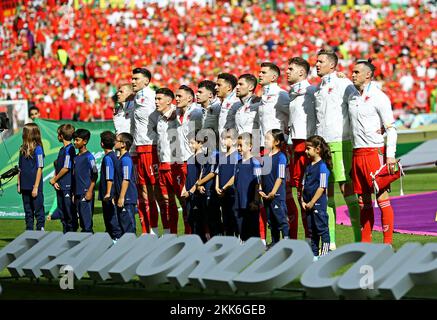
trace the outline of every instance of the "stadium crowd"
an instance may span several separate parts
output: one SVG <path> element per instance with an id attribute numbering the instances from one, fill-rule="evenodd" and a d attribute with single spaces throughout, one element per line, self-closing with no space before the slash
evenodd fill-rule
<path id="1" fill-rule="evenodd" d="M 313 67 L 317 57 L 313 54 L 322 48 L 332 47 L 340 56 L 339 69 L 349 76 L 357 58 L 372 58 L 376 68 L 375 77 L 390 98 L 394 109 L 407 111 L 416 108 L 416 112 L 435 112 L 437 75 L 437 25 L 436 12 L 416 1 L 407 8 L 393 9 L 389 7 L 344 10 L 338 6 L 325 11 L 320 8 L 306 8 L 302 1 L 295 1 L 294 11 L 263 8 L 256 1 L 244 7 L 233 7 L 226 3 L 215 8 L 194 6 L 183 13 L 172 7 L 160 8 L 155 4 L 142 9 L 105 9 L 83 6 L 79 11 L 52 1 L 38 1 L 19 8 L 15 16 L 5 17 L 0 26 L 0 76 L 1 80 L 0 99 L 27 99 L 38 107 L 43 118 L 91 121 L 112 118 L 116 86 L 130 79 L 132 65 L 149 67 L 154 75 L 153 83 L 158 87 L 168 87 L 173 90 L 183 83 L 195 83 L 206 78 L 214 78 L 220 71 L 238 74 L 257 72 L 261 61 L 271 61 L 282 67 L 286 66 L 289 55 L 303 56 Z M 314 85 L 319 81 L 314 66 L 309 79 Z M 278 83 L 286 88 L 287 82 L 283 76 Z"/>

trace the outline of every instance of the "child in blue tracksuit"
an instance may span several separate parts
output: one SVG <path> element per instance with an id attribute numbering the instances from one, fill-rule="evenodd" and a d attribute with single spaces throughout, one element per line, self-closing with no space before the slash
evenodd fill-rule
<path id="1" fill-rule="evenodd" d="M 197 160 L 201 163 L 201 168 L 200 176 L 196 184 L 197 195 L 198 195 L 202 214 L 204 215 L 204 219 L 206 226 L 206 239 L 208 240 L 214 236 L 223 234 L 223 226 L 219 207 L 218 196 L 215 189 L 215 182 L 214 184 L 216 168 L 219 160 L 219 154 L 216 148 L 214 131 L 211 129 L 203 129 L 199 132 L 200 136 L 200 140 L 203 140 L 201 153 L 196 155 Z"/>
<path id="2" fill-rule="evenodd" d="M 260 235 L 259 225 L 260 203 L 260 196 L 258 192 L 260 181 L 261 167 L 260 163 L 252 154 L 252 135 L 249 133 L 244 133 L 238 137 L 238 152 L 240 153 L 241 157 L 235 169 L 234 181 L 236 192 L 236 207 L 238 211 L 238 220 L 240 238 L 242 241 L 246 241 L 251 237 L 259 237 Z"/>
<path id="3" fill-rule="evenodd" d="M 135 210 L 138 198 L 135 175 L 134 174 L 133 162 L 131 157 L 129 151 L 133 143 L 133 138 L 131 134 L 127 133 L 121 133 L 116 136 L 115 143 L 115 149 L 119 152 L 119 156 L 115 171 L 115 177 L 114 181 L 115 185 L 115 193 L 117 216 L 121 230 L 121 234 L 128 233 L 136 233 Z"/>
<path id="4" fill-rule="evenodd" d="M 20 171 L 18 176 L 17 191 L 22 194 L 23 206 L 25 217 L 26 230 L 34 230 L 34 221 L 36 217 L 36 230 L 44 230 L 45 222 L 44 202 L 43 191 L 42 171 L 44 166 L 44 153 L 42 145 L 41 135 L 39 127 L 33 123 L 29 123 L 24 126 L 22 135 L 23 143 L 20 148 L 19 166 Z"/>
<path id="5" fill-rule="evenodd" d="M 197 192 L 197 186 L 196 184 L 200 176 L 201 170 L 201 164 L 197 160 L 196 156 L 202 153 L 203 140 L 197 140 L 196 136 L 197 131 L 189 134 L 188 139 L 191 151 L 194 153 L 187 161 L 187 174 L 184 187 L 182 191 L 182 197 L 186 199 L 185 204 L 186 205 L 187 219 L 193 234 L 196 234 L 202 239 L 203 243 L 207 241 L 205 233 L 205 225 L 204 216 L 200 209 L 199 196 Z"/>
<path id="6" fill-rule="evenodd" d="M 78 153 L 74 159 L 73 163 L 74 189 L 74 201 L 79 218 L 80 226 L 82 232 L 93 232 L 93 220 L 94 198 L 94 190 L 98 175 L 98 171 L 95 159 L 91 152 L 87 150 L 86 146 L 90 139 L 90 132 L 86 129 L 77 129 L 73 135 L 75 148 L 78 149 Z"/>
<path id="7" fill-rule="evenodd" d="M 272 245 L 280 241 L 280 232 L 285 240 L 289 238 L 289 226 L 287 216 L 285 179 L 287 160 L 285 154 L 281 151 L 281 147 L 285 140 L 283 132 L 278 129 L 274 129 L 266 133 L 265 140 L 265 147 L 269 151 L 263 158 L 262 188 L 260 190 L 260 194 L 263 199 L 264 205 L 266 211 L 269 227 L 271 229 Z"/>
<path id="8" fill-rule="evenodd" d="M 118 240 L 121 236 L 121 229 L 118 221 L 114 199 L 114 183 L 115 169 L 118 164 L 117 156 L 113 150 L 115 143 L 116 137 L 114 133 L 110 131 L 105 131 L 100 134 L 101 142 L 101 146 L 106 154 L 102 160 L 100 172 L 99 199 L 102 203 L 103 217 L 106 231 L 114 241 Z"/>
<path id="9" fill-rule="evenodd" d="M 310 160 L 310 162 L 306 168 L 303 180 L 303 187 L 301 203 L 303 208 L 306 212 L 308 227 L 311 234 L 311 245 L 315 260 L 329 252 L 330 239 L 329 232 L 327 208 L 327 194 L 328 180 L 330 172 L 328 168 L 331 162 L 331 155 L 329 147 L 323 138 L 319 136 L 311 136 L 306 141 L 306 153 Z M 320 244 L 320 240 L 322 241 L 321 250 L 319 248 Z"/>
<path id="10" fill-rule="evenodd" d="M 72 198 L 73 198 L 72 187 L 72 165 L 76 154 L 74 146 L 71 142 L 75 129 L 71 124 L 63 124 L 58 127 L 58 141 L 63 143 L 63 147 L 59 150 L 57 159 L 55 161 L 55 176 L 50 180 L 50 184 L 54 186 L 57 196 L 57 211 L 63 227 L 63 232 L 77 231 L 78 227 L 77 215 Z"/>
<path id="11" fill-rule="evenodd" d="M 236 150 L 237 134 L 236 129 L 228 129 L 223 131 L 222 136 L 222 143 L 226 149 L 226 152 L 220 152 L 218 164 L 216 168 L 216 185 L 215 187 L 221 209 L 222 220 L 223 222 L 224 234 L 230 236 L 239 235 L 237 224 L 237 216 L 235 204 L 235 190 L 232 178 L 235 173 L 235 168 L 238 162 L 241 158 L 240 153 Z"/>

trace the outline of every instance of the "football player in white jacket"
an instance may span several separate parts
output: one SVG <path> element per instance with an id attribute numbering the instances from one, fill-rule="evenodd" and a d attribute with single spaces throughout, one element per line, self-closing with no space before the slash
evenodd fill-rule
<path id="1" fill-rule="evenodd" d="M 289 128 L 292 145 L 292 159 L 289 166 L 291 179 L 291 186 L 297 188 L 297 194 L 299 200 L 301 196 L 303 175 L 309 160 L 305 152 L 306 148 L 305 140 L 314 134 L 316 125 L 315 105 L 314 94 L 316 87 L 311 85 L 307 79 L 310 69 L 310 65 L 307 61 L 300 57 L 294 57 L 289 60 L 289 65 L 286 73 L 288 82 L 291 87 L 289 94 L 290 98 L 289 111 L 290 111 L 289 122 Z M 296 215 L 295 220 L 290 223 L 290 238 L 297 238 L 298 224 L 298 216 Z M 310 233 L 307 227 L 305 211 L 301 208 L 302 223 L 304 227 L 306 240 L 310 238 Z M 302 202 L 298 201 L 299 205 Z"/>
<path id="2" fill-rule="evenodd" d="M 349 112 L 352 126 L 353 140 L 352 179 L 355 193 L 359 195 L 361 211 L 362 242 L 371 242 L 374 217 L 372 202 L 373 185 L 371 176 L 386 162 L 389 173 L 393 174 L 397 163 L 395 157 L 397 138 L 397 134 L 394 124 L 394 117 L 390 101 L 386 94 L 372 81 L 375 67 L 370 61 L 360 60 L 355 64 L 352 75 L 352 82 L 361 94 L 360 99 L 354 104 L 349 105 Z M 393 237 L 394 214 L 387 190 L 380 190 L 376 199 L 381 211 L 381 215 L 383 230 L 383 243 L 392 244 Z M 387 144 L 380 128 L 384 128 L 387 138 Z"/>
<path id="3" fill-rule="evenodd" d="M 141 186 L 139 193 L 138 209 L 144 233 L 158 234 L 158 212 L 156 200 L 159 198 L 158 173 L 158 163 L 159 163 L 156 144 L 157 144 L 157 135 L 156 128 L 159 114 L 155 107 L 155 93 L 149 86 L 151 75 L 150 71 L 144 68 L 135 68 L 132 73 L 132 87 L 135 93 L 135 100 L 134 115 L 131 132 L 133 136 L 137 154 L 137 169 L 138 179 L 137 183 Z"/>
<path id="4" fill-rule="evenodd" d="M 234 75 L 227 73 L 222 73 L 217 76 L 216 87 L 217 97 L 221 100 L 220 112 L 218 122 L 218 133 L 220 138 L 225 129 L 235 128 L 235 113 L 236 111 L 235 106 L 239 106 L 239 100 L 236 94 L 235 89 L 237 85 L 237 79 Z M 222 150 L 220 151 L 227 149 L 221 146 Z"/>
<path id="5" fill-rule="evenodd" d="M 352 134 L 348 109 L 351 102 L 359 98 L 359 94 L 351 81 L 346 78 L 341 78 L 337 76 L 336 69 L 338 61 L 338 57 L 333 51 L 325 50 L 318 51 L 316 66 L 317 74 L 322 80 L 315 93 L 317 123 L 316 128 L 316 134 L 323 137 L 329 145 L 332 155 L 332 162 L 331 175 L 329 176 L 328 197 L 328 209 L 330 237 L 330 250 L 335 250 L 336 207 L 334 197 L 334 183 L 338 183 L 349 210 L 354 237 L 356 242 L 361 241 L 360 218 L 360 209 L 357 196 L 354 192 L 350 176 L 352 159 Z"/>

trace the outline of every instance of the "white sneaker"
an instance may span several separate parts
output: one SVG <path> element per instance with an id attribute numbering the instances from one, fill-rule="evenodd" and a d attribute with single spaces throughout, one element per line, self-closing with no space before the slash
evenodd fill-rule
<path id="1" fill-rule="evenodd" d="M 314 256 L 313 258 L 313 262 L 315 262 L 319 260 L 319 256 Z"/>
<path id="2" fill-rule="evenodd" d="M 336 244 L 334 243 L 330 243 L 329 250 L 332 251 L 336 250 Z"/>

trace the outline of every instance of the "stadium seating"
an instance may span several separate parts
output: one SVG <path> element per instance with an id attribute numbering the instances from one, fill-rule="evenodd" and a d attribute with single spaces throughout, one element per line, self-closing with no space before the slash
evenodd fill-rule
<path id="1" fill-rule="evenodd" d="M 1 80 L 0 99 L 28 99 L 40 107 L 42 117 L 55 119 L 75 117 L 82 120 L 111 119 L 113 104 L 112 97 L 118 84 L 129 81 L 131 69 L 135 66 L 147 66 L 154 73 L 153 84 L 158 87 L 167 86 L 173 89 L 180 84 L 193 84 L 205 78 L 213 79 L 220 70 L 237 74 L 248 72 L 257 74 L 259 63 L 266 60 L 274 61 L 285 70 L 288 58 L 298 55 L 307 59 L 314 65 L 317 50 L 327 46 L 333 47 L 340 55 L 340 70 L 349 75 L 353 62 L 358 58 L 372 58 L 377 67 L 376 77 L 390 97 L 395 109 L 418 107 L 422 111 L 435 111 L 435 105 L 431 106 L 431 96 L 436 94 L 437 74 L 437 40 L 436 36 L 437 24 L 430 9 L 420 4 L 398 9 L 365 7 L 347 9 L 334 7 L 327 11 L 316 7 L 308 8 L 299 0 L 291 10 L 284 4 L 284 10 L 276 11 L 253 4 L 242 7 L 225 4 L 214 8 L 194 6 L 181 11 L 173 7 L 160 8 L 154 4 L 141 9 L 129 8 L 118 9 L 93 5 L 76 9 L 52 0 L 38 0 L 19 7 L 14 15 L 3 17 L 4 21 L 0 26 L 0 76 Z M 311 83 L 319 80 L 313 71 Z M 286 78 L 281 76 L 281 85 L 286 86 Z"/>

